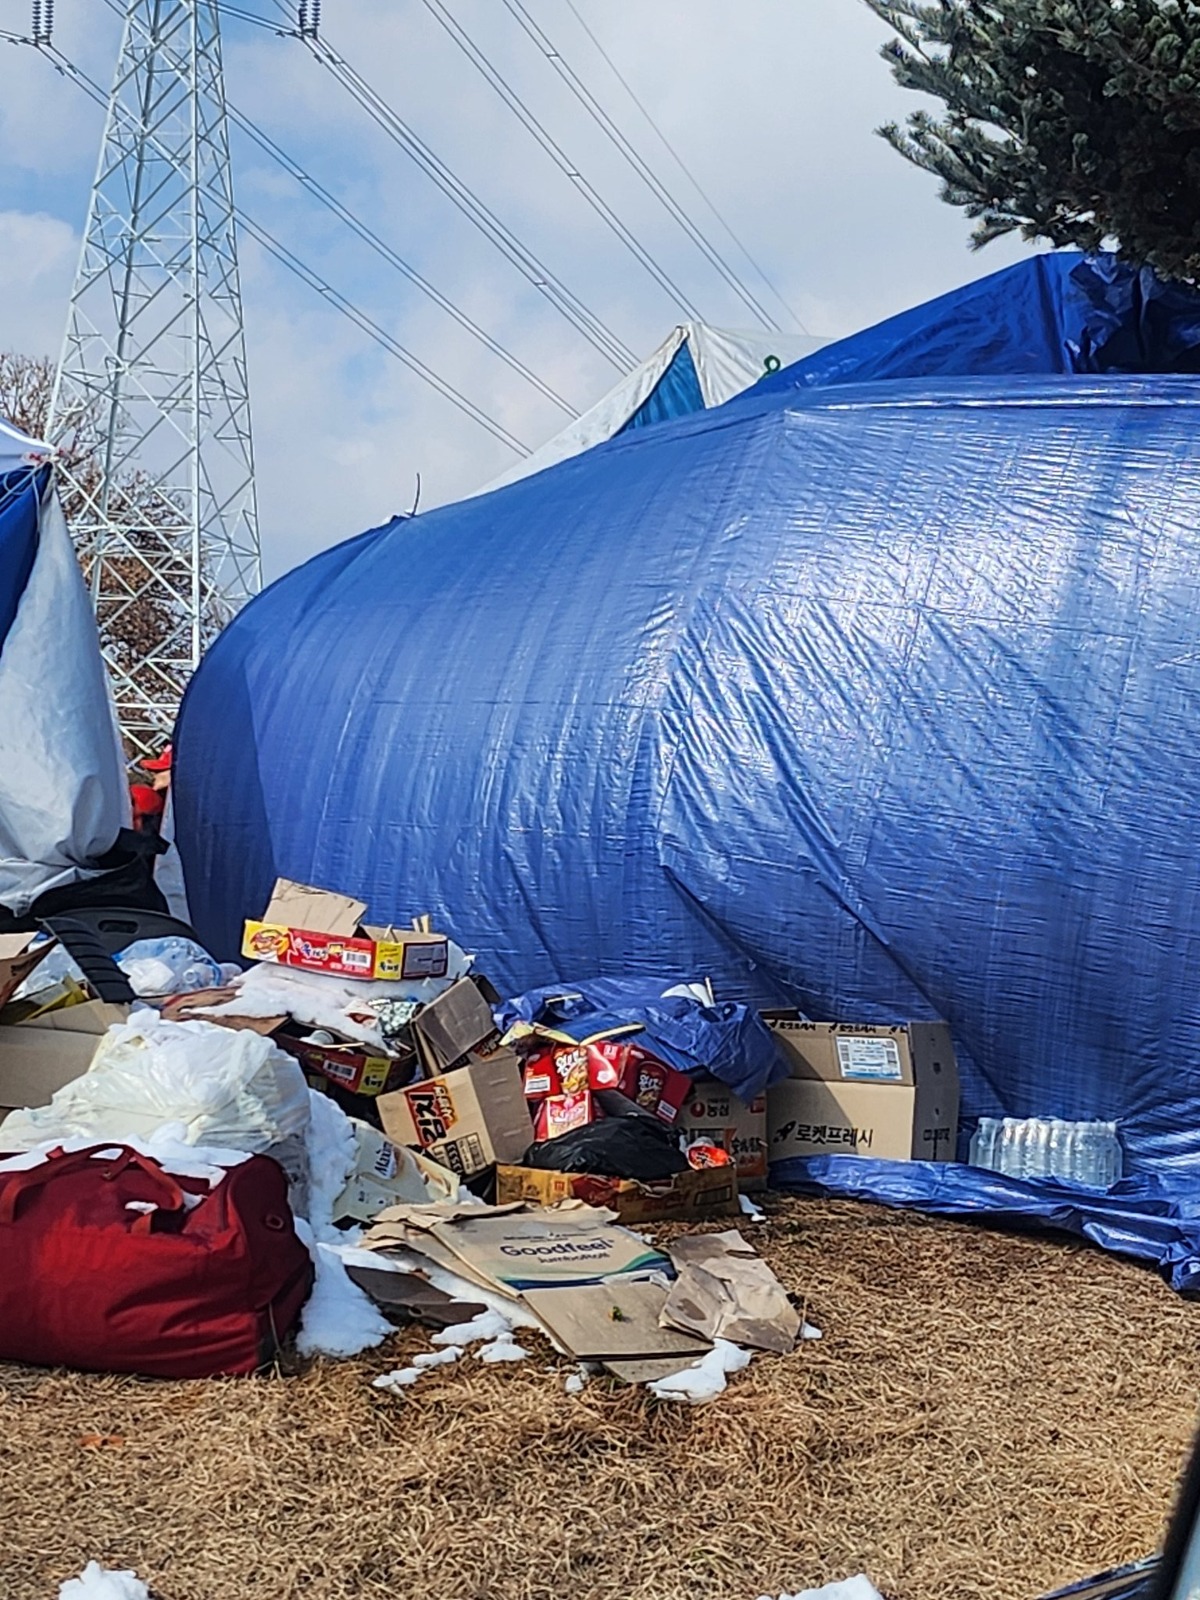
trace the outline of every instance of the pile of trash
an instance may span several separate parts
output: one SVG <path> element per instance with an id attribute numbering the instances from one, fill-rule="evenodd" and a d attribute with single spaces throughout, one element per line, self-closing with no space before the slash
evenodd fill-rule
<path id="1" fill-rule="evenodd" d="M 0 1281 L 0 1357 L 183 1376 L 255 1370 L 293 1335 L 300 1355 L 348 1356 L 383 1342 L 399 1324 L 428 1327 L 431 1349 L 376 1385 L 397 1392 L 470 1350 L 490 1365 L 523 1360 L 522 1330 L 537 1330 L 571 1364 L 570 1393 L 597 1373 L 648 1386 L 662 1399 L 710 1400 L 756 1351 L 785 1355 L 808 1330 L 778 1279 L 737 1228 L 681 1236 L 659 1251 L 638 1226 L 760 1215 L 744 1192 L 766 1184 L 765 1089 L 787 1072 L 773 1033 L 755 1011 L 716 999 L 708 985 L 609 980 L 502 1000 L 461 947 L 420 918 L 409 928 L 372 926 L 363 902 L 281 879 L 263 915 L 245 923 L 244 968 L 221 964 L 185 936 L 133 941 L 109 963 L 127 998 L 115 1000 L 101 961 L 69 931 L 0 947 L 0 1098 L 11 1105 L 0 1133 L 0 1223 L 11 1218 L 31 1291 L 10 1306 Z M 76 1326 L 60 1312 L 64 1297 L 87 1288 L 91 1312 Z M 190 1343 L 174 1333 L 186 1317 Z"/>

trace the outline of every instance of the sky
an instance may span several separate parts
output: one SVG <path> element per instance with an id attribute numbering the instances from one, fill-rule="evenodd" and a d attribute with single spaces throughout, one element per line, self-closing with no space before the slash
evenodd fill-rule
<path id="1" fill-rule="evenodd" d="M 873 131 L 919 103 L 896 86 L 878 52 L 888 31 L 859 0 L 520 0 L 526 12 L 694 223 L 783 327 L 838 338 L 1021 258 L 1029 248 L 1008 240 L 971 253 L 967 218 L 938 200 L 936 180 L 904 163 Z M 503 0 L 323 0 L 322 35 L 549 270 L 641 359 L 688 315 L 585 200 L 594 193 L 710 325 L 752 328 L 756 319 L 587 113 Z M 263 554 L 268 579 L 414 503 L 419 478 L 422 508 L 456 499 L 510 468 L 517 457 L 245 237 L 241 259 Z M 227 97 L 437 288 L 575 409 L 585 410 L 622 376 L 462 215 L 297 40 L 228 16 L 223 25 Z M 102 112 L 30 47 L 0 44 L 0 349 L 57 357 L 101 133 Z M 293 178 L 235 130 L 234 182 L 238 203 L 407 348 L 531 449 L 558 433 L 568 417 L 303 192 Z M 106 87 L 116 64 L 120 23 L 101 0 L 58 0 L 55 45 Z M 441 24 L 448 14 L 557 144 L 573 177 L 556 164 Z M 29 0 L 0 0 L 0 28 L 28 29 Z M 240 10 L 278 19 L 291 0 L 237 0 Z"/>

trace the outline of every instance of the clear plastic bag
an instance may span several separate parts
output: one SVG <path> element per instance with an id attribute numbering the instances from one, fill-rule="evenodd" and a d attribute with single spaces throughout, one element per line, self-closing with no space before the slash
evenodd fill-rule
<path id="1" fill-rule="evenodd" d="M 137 940 L 114 958 L 126 975 L 136 995 L 145 998 L 187 993 L 220 986 L 225 980 L 223 967 L 195 942 L 180 936 Z"/>

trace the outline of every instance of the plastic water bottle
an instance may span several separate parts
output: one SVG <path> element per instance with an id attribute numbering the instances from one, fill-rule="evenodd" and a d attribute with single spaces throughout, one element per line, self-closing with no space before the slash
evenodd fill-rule
<path id="1" fill-rule="evenodd" d="M 1123 1164 L 1117 1123 L 1102 1121 L 1069 1121 L 1036 1117 L 1024 1119 L 1006 1117 L 1002 1120 L 981 1118 L 969 1149 L 971 1164 L 1027 1181 L 1050 1179 L 1098 1190 L 1105 1190 L 1122 1177 Z"/>

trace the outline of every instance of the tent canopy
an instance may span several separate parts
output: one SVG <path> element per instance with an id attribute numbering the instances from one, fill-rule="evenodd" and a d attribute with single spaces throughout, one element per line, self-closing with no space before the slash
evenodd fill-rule
<path id="1" fill-rule="evenodd" d="M 477 492 L 481 494 L 532 475 L 621 434 L 719 405 L 743 392 L 770 371 L 780 370 L 828 343 L 811 335 L 723 331 L 696 322 L 678 325 L 658 349 L 591 408 L 543 446 Z"/>

